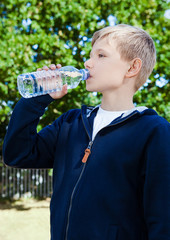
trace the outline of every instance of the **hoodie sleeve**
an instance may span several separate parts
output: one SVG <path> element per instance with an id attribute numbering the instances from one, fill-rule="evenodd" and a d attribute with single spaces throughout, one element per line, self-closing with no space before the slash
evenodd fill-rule
<path id="1" fill-rule="evenodd" d="M 4 163 L 8 166 L 19 168 L 53 168 L 54 151 L 60 124 L 61 124 L 63 116 L 61 116 L 52 124 L 44 128 L 38 133 L 36 129 L 40 118 L 44 113 L 45 109 L 53 100 L 48 94 L 43 96 L 36 97 L 28 99 L 21 98 L 15 107 L 11 117 L 6 135 L 4 140 L 3 149 L 3 159 Z"/>
<path id="2" fill-rule="evenodd" d="M 160 122 L 154 129 L 151 135 L 147 144 L 147 148 L 145 153 L 146 161 L 146 171 L 144 189 L 144 194 L 143 198 L 144 202 L 144 213 L 145 221 L 147 226 L 148 234 L 148 240 L 170 240 L 170 124 L 162 117 Z"/>

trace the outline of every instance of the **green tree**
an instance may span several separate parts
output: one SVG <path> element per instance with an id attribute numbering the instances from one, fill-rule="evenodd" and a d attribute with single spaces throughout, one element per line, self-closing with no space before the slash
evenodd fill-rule
<path id="1" fill-rule="evenodd" d="M 60 63 L 63 65 L 72 65 L 78 68 L 82 68 L 85 60 L 89 57 L 89 53 L 91 49 L 91 37 L 95 31 L 111 24 L 125 23 L 140 27 L 147 31 L 155 41 L 157 52 L 157 63 L 149 81 L 134 95 L 134 101 L 138 106 L 143 105 L 153 108 L 162 116 L 170 121 L 170 104 L 168 101 L 170 97 L 168 90 L 169 82 L 165 82 L 169 79 L 168 64 L 168 41 L 170 33 L 168 29 L 168 18 L 165 17 L 165 12 L 168 8 L 168 1 L 164 0 L 149 0 L 135 1 L 127 0 L 123 1 L 119 0 L 81 0 L 77 1 L 71 0 L 32 0 L 28 1 L 22 0 L 2 0 L 0 4 L 0 94 L 0 151 L 1 151 L 3 140 L 12 111 L 16 103 L 21 97 L 18 93 L 16 79 L 19 74 L 33 71 L 40 67 L 54 63 Z M 85 83 L 81 83 L 80 86 L 72 91 L 62 99 L 54 102 L 50 104 L 39 124 L 38 130 L 50 123 L 61 114 L 71 108 L 78 108 L 83 104 L 94 105 L 100 102 L 101 94 L 95 96 L 85 90 Z M 164 86 L 159 86 L 161 82 Z"/>

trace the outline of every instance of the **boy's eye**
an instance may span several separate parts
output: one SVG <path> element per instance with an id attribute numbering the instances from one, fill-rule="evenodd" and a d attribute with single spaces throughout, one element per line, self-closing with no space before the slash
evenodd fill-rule
<path id="1" fill-rule="evenodd" d="M 98 54 L 99 58 L 101 58 L 105 56 L 102 54 Z"/>

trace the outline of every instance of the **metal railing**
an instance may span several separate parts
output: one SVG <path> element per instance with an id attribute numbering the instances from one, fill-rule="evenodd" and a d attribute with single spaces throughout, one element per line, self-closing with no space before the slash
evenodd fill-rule
<path id="1" fill-rule="evenodd" d="M 18 198 L 41 197 L 45 198 L 46 197 L 51 197 L 52 193 L 52 176 L 50 176 L 49 171 L 48 169 L 19 169 L 5 166 L 1 160 L 0 158 L 0 187 L 1 197 L 4 198 L 8 197 L 11 198 Z"/>

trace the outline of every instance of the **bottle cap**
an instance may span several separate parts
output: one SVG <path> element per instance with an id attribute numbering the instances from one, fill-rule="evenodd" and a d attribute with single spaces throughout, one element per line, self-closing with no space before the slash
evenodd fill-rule
<path id="1" fill-rule="evenodd" d="M 82 75 L 82 80 L 86 80 L 90 77 L 90 73 L 88 69 L 81 69 L 80 71 Z"/>

